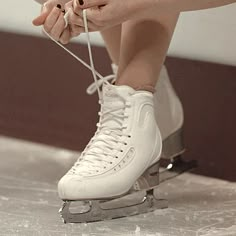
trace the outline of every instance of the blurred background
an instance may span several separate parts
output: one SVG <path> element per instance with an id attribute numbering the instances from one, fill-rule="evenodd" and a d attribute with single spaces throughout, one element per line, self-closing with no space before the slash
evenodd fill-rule
<path id="1" fill-rule="evenodd" d="M 90 72 L 55 44 L 42 35 L 41 28 L 35 28 L 30 21 L 40 12 L 40 5 L 32 0 L 22 0 L 20 1 L 5 1 L 1 3 L 0 13 L 0 62 L 1 68 L 0 91 L 0 134 L 2 135 L 77 151 L 81 151 L 92 136 L 95 129 L 98 108 L 97 95 L 90 96 L 86 95 L 86 88 L 93 80 Z M 235 181 L 236 177 L 235 171 L 236 161 L 235 155 L 236 125 L 236 25 L 235 17 L 236 4 L 215 9 L 192 12 L 182 13 L 179 21 L 165 62 L 171 79 L 183 103 L 185 111 L 185 141 L 187 150 L 185 154 L 186 158 L 199 160 L 199 167 L 194 173 Z M 111 74 L 110 61 L 99 33 L 92 33 L 92 41 L 94 46 L 95 64 L 98 71 L 104 75 Z M 86 42 L 84 35 L 81 36 L 68 45 L 77 55 L 88 61 Z"/>
<path id="2" fill-rule="evenodd" d="M 236 4 L 225 6 L 218 8 L 199 11 L 182 13 L 181 17 L 179 20 L 168 54 L 173 56 L 208 61 L 232 65 L 236 65 L 236 25 L 235 18 Z M 1 4 L 0 29 L 3 31 L 11 32 L 26 35 L 30 35 L 42 37 L 40 29 L 32 26 L 31 21 L 40 11 L 40 7 L 38 3 L 33 0 L 23 0 L 19 1 L 7 1 Z M 95 45 L 104 46 L 103 41 L 99 33 L 92 33 L 92 40 Z M 82 34 L 75 42 L 86 43 L 85 37 Z"/>

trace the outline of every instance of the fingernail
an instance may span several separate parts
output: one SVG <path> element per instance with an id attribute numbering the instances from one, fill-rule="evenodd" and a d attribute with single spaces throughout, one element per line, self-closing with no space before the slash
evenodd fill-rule
<path id="1" fill-rule="evenodd" d="M 83 5 L 84 3 L 84 1 L 83 0 L 79 0 L 80 5 Z"/>
<path id="2" fill-rule="evenodd" d="M 61 5 L 59 4 L 57 4 L 57 8 L 60 9 L 61 9 Z"/>

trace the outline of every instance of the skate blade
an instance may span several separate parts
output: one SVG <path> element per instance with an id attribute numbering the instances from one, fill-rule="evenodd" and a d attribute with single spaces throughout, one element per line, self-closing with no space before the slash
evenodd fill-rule
<path id="1" fill-rule="evenodd" d="M 161 183 L 174 178 L 184 173 L 192 170 L 196 168 L 197 168 L 198 165 L 196 160 L 186 161 L 185 161 L 180 157 L 182 156 L 177 156 L 179 157 L 175 157 L 169 165 L 162 171 L 160 171 L 160 177 L 159 175 L 160 180 L 160 184 Z"/>
<path id="2" fill-rule="evenodd" d="M 64 223 L 86 223 L 107 220 L 115 219 L 130 216 L 151 212 L 158 209 L 163 209 L 168 207 L 168 203 L 167 200 L 161 199 L 156 199 L 153 194 L 153 190 L 146 192 L 147 191 L 142 191 L 126 195 L 126 196 L 116 199 L 104 201 L 96 200 L 88 201 L 86 205 L 84 202 L 78 201 L 65 201 L 62 208 L 60 212 Z"/>

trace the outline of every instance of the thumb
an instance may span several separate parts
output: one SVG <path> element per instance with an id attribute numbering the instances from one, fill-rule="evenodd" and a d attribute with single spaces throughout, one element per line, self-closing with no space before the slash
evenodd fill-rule
<path id="1" fill-rule="evenodd" d="M 44 4 L 42 8 L 41 14 L 32 21 L 33 25 L 38 26 L 43 25 L 46 19 L 53 7 L 51 6 L 47 6 L 49 5 Z"/>

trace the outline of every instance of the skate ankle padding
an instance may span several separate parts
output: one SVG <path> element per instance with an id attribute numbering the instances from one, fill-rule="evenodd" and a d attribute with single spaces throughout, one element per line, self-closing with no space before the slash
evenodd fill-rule
<path id="1" fill-rule="evenodd" d="M 144 90 L 150 92 L 154 94 L 156 91 L 155 87 L 154 87 L 150 85 L 140 85 L 142 86 L 138 86 L 134 88 L 136 91 Z"/>

